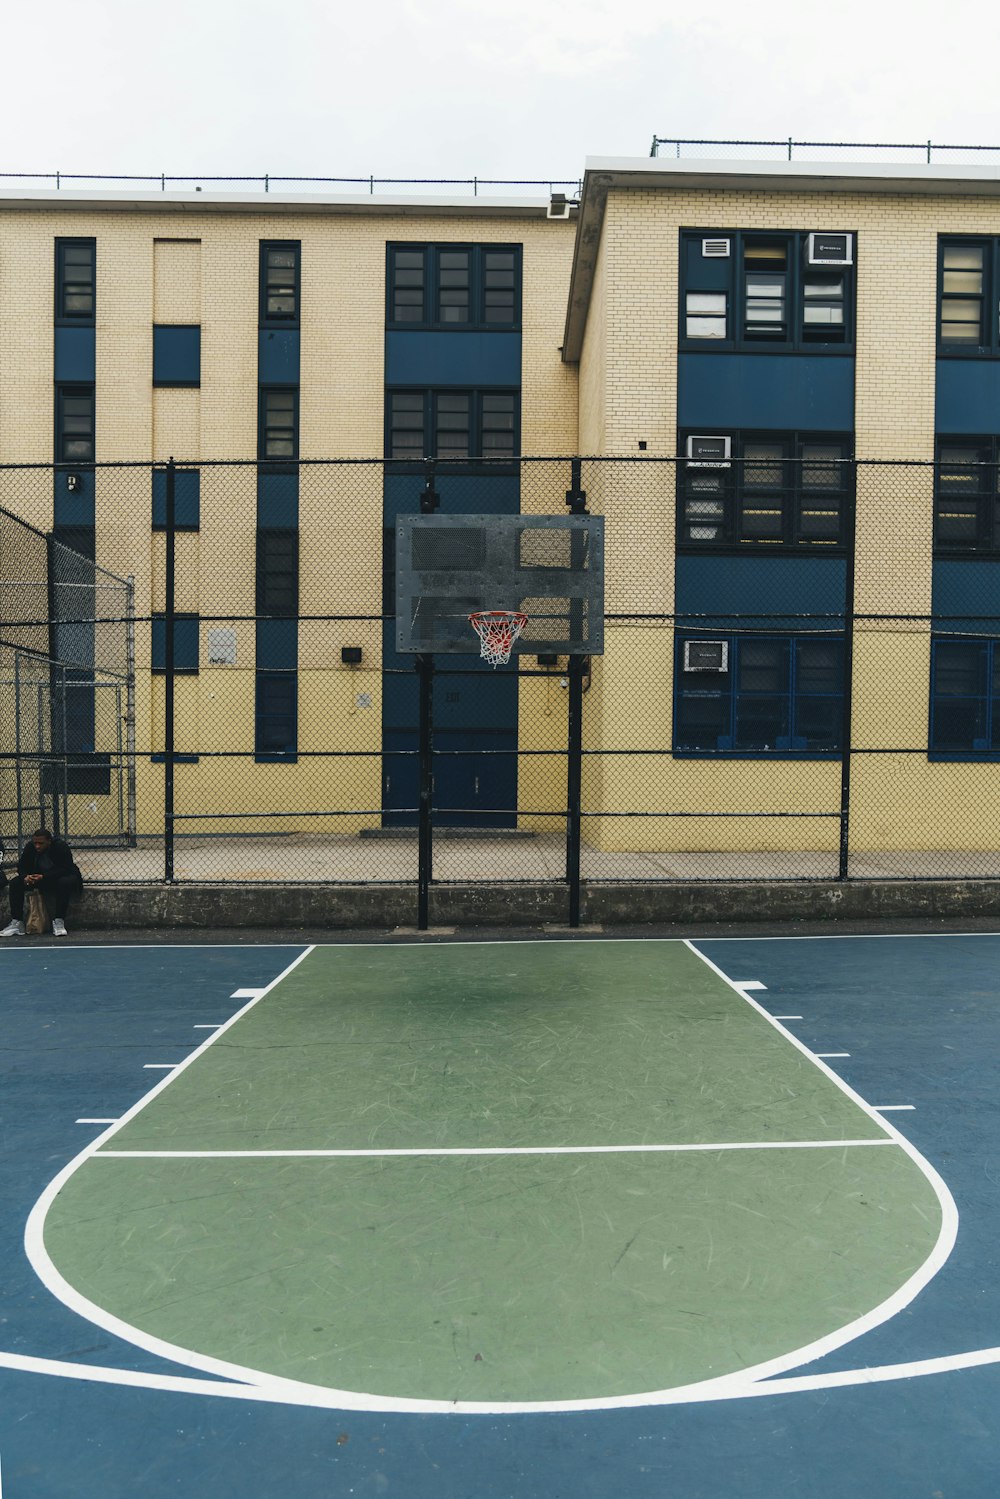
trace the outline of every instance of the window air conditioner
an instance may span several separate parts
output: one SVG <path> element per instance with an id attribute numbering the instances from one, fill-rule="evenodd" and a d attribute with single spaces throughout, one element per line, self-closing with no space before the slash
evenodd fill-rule
<path id="1" fill-rule="evenodd" d="M 731 242 L 729 238 L 703 238 L 702 243 L 702 252 L 703 258 L 729 258 L 731 253 Z"/>
<path id="2" fill-rule="evenodd" d="M 721 468 L 730 466 L 732 437 L 719 435 L 700 435 L 687 437 L 686 451 L 689 467 L 702 467 Z"/>
<path id="3" fill-rule="evenodd" d="M 724 673 L 728 671 L 728 642 L 723 640 L 690 640 L 684 642 L 683 661 L 684 672 L 711 672 Z"/>
<path id="4" fill-rule="evenodd" d="M 853 237 L 852 233 L 826 232 L 815 232 L 809 234 L 807 240 L 807 261 L 809 265 L 839 267 L 853 265 Z"/>

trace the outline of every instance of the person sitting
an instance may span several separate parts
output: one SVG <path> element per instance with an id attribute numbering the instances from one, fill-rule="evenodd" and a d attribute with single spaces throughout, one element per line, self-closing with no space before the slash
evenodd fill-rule
<path id="1" fill-rule="evenodd" d="M 83 881 L 68 843 L 53 836 L 48 829 L 38 828 L 22 851 L 18 864 L 18 873 L 9 885 L 11 921 L 0 933 L 0 937 L 25 935 L 24 906 L 26 893 L 39 889 L 49 905 L 53 907 L 52 932 L 54 936 L 66 936 L 65 920 L 71 898 L 82 891 Z"/>

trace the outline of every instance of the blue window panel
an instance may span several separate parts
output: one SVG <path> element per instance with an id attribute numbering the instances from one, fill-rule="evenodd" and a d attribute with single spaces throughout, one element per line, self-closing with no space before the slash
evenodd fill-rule
<path id="1" fill-rule="evenodd" d="M 257 525 L 259 529 L 286 529 L 298 527 L 299 518 L 299 481 L 297 469 L 278 471 L 263 468 L 258 471 L 257 486 Z"/>
<path id="2" fill-rule="evenodd" d="M 297 620 L 293 618 L 278 618 L 274 619 L 258 619 L 256 629 L 256 665 L 258 670 L 275 671 L 295 671 L 297 667 Z"/>
<path id="3" fill-rule="evenodd" d="M 979 638 L 968 640 L 940 637 L 932 641 L 929 758 L 933 761 L 1000 761 L 1000 640 Z"/>
<path id="4" fill-rule="evenodd" d="M 761 616 L 759 627 L 799 632 L 839 627 L 845 607 L 846 561 L 843 557 L 787 556 L 741 556 L 679 555 L 676 560 L 675 608 L 685 629 L 704 628 L 683 616 L 708 616 L 704 627 L 718 630 L 737 629 L 755 614 Z M 787 616 L 777 616 L 777 610 L 788 610 Z M 813 615 L 813 619 L 795 617 Z"/>
<path id="5" fill-rule="evenodd" d="M 193 469 L 177 469 L 175 473 L 175 526 L 177 530 L 196 531 L 200 528 L 200 471 Z M 164 530 L 167 524 L 166 501 L 166 471 L 154 468 L 152 475 L 152 525 L 154 530 Z"/>
<path id="6" fill-rule="evenodd" d="M 96 377 L 96 335 L 94 326 L 57 326 L 54 330 L 54 380 L 58 383 L 73 382 L 93 384 Z"/>
<path id="7" fill-rule="evenodd" d="M 174 624 L 174 665 L 177 672 L 193 673 L 199 670 L 199 617 L 195 615 L 177 615 Z M 152 668 L 153 672 L 163 672 L 166 668 L 166 645 L 167 637 L 165 616 L 155 614 L 152 619 L 151 644 Z"/>
<path id="8" fill-rule="evenodd" d="M 517 332 L 499 333 L 408 332 L 390 329 L 386 334 L 385 357 L 385 381 L 386 385 L 447 386 L 519 386 L 521 379 L 521 334 Z"/>
<path id="9" fill-rule="evenodd" d="M 1000 560 L 945 560 L 933 562 L 932 581 L 932 612 L 938 627 L 958 633 L 994 633 L 1000 618 Z"/>
<path id="10" fill-rule="evenodd" d="M 721 635 L 710 630 L 688 631 L 676 638 L 674 686 L 674 756 L 708 758 L 718 755 L 751 758 L 834 758 L 839 754 L 842 737 L 844 651 L 842 639 L 768 635 Z M 727 671 L 684 671 L 684 642 L 701 638 L 724 638 L 728 646 Z"/>
<path id="11" fill-rule="evenodd" d="M 55 469 L 53 477 L 53 523 L 56 528 L 93 528 L 95 524 L 95 476 L 93 470 L 75 468 L 68 466 L 63 469 Z M 73 550 L 82 550 L 78 545 L 73 544 Z M 70 488 L 71 477 L 74 487 Z"/>
<path id="12" fill-rule="evenodd" d="M 936 431 L 941 434 L 991 433 L 997 430 L 997 413 L 1000 408 L 1000 361 L 944 358 L 936 361 Z"/>
<path id="13" fill-rule="evenodd" d="M 300 333 L 298 329 L 261 328 L 258 334 L 258 380 L 260 384 L 275 385 L 297 385 L 300 380 Z"/>
<path id="14" fill-rule="evenodd" d="M 153 386 L 168 386 L 195 387 L 200 385 L 201 326 L 160 325 L 153 328 Z"/>
<path id="15" fill-rule="evenodd" d="M 256 675 L 255 728 L 255 759 L 258 763 L 281 762 L 293 762 L 297 756 L 297 677 L 294 672 L 277 672 L 258 671 Z"/>
<path id="16" fill-rule="evenodd" d="M 795 354 L 687 353 L 679 354 L 678 426 L 711 433 L 733 428 L 844 432 L 854 428 L 854 358 Z"/>

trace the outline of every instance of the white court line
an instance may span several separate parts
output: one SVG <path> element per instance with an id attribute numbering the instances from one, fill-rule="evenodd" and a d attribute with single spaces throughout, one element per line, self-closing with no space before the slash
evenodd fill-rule
<path id="1" fill-rule="evenodd" d="M 218 1023 L 200 1024 L 195 1024 L 192 1028 L 197 1029 L 215 1030 L 219 1028 L 222 1022 Z"/>
<path id="2" fill-rule="evenodd" d="M 898 1104 L 896 1105 L 872 1105 L 873 1109 L 880 1113 L 892 1111 L 914 1111 L 916 1106 L 909 1104 Z"/>
<path id="3" fill-rule="evenodd" d="M 837 1052 L 833 1053 L 814 1053 L 815 1056 L 822 1059 L 839 1058 L 849 1058 L 851 1054 L 846 1052 Z"/>
<path id="4" fill-rule="evenodd" d="M 253 999 L 257 998 L 264 992 L 263 989 L 259 988 L 240 988 L 233 992 L 230 997 L 234 999 Z"/>
<path id="5" fill-rule="evenodd" d="M 85 1124 L 89 1125 L 98 1124 L 102 1124 L 109 1125 L 117 1122 L 117 1117 L 108 1117 L 106 1118 L 79 1118 L 75 1120 L 75 1124 Z"/>
<path id="6" fill-rule="evenodd" d="M 143 1064 L 143 1070 L 174 1070 L 179 1064 L 176 1063 L 172 1064 Z"/>
<path id="7" fill-rule="evenodd" d="M 736 987 L 748 991 L 766 991 L 767 987 L 763 982 L 757 981 L 740 981 L 734 980 Z"/>
<path id="8" fill-rule="evenodd" d="M 805 1017 L 801 1015 L 793 1015 L 787 1014 L 785 1015 L 773 1015 L 772 1018 L 779 1021 L 794 1020 L 801 1020 Z"/>
<path id="9" fill-rule="evenodd" d="M 896 1144 L 890 1137 L 817 1141 L 787 1141 L 662 1144 L 550 1147 L 390 1148 L 327 1149 L 162 1151 L 150 1150 L 99 1150 L 93 1159 L 163 1159 L 354 1158 L 522 1156 L 553 1155 L 653 1153 L 714 1152 L 736 1150 L 811 1149 L 835 1149 Z"/>

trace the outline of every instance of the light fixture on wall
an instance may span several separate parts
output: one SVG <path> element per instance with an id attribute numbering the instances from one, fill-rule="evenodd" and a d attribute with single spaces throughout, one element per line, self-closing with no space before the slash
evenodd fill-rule
<path id="1" fill-rule="evenodd" d="M 67 476 L 67 490 L 72 493 L 76 493 L 82 489 L 82 477 L 76 473 L 69 473 Z"/>

